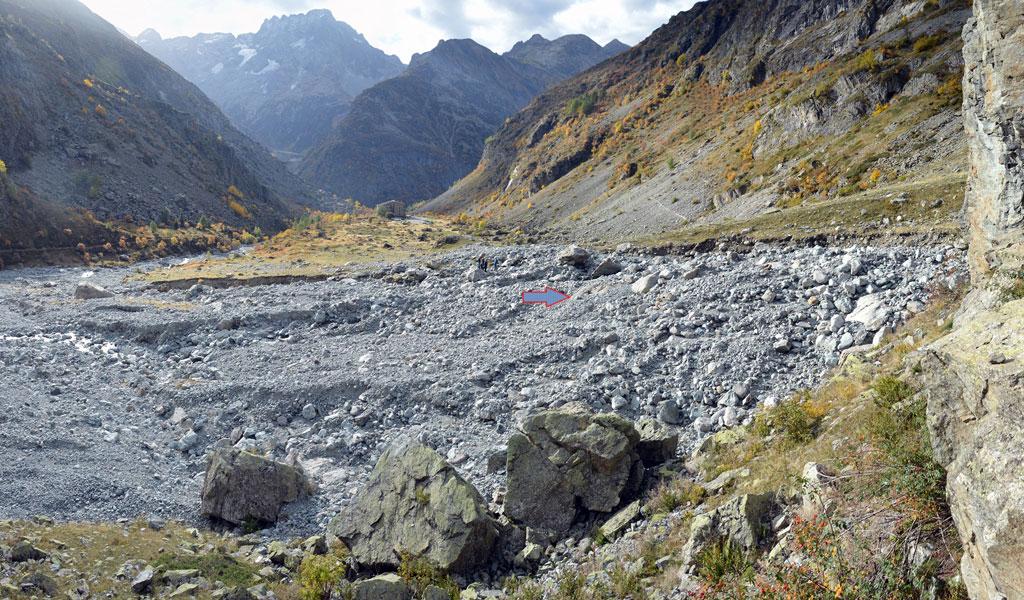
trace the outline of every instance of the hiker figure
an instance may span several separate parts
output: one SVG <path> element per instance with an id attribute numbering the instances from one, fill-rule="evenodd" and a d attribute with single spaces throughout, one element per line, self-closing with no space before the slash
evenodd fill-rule
<path id="1" fill-rule="evenodd" d="M 484 255 L 479 255 L 477 259 L 477 263 L 479 268 L 484 271 L 488 271 L 488 262 Z"/>

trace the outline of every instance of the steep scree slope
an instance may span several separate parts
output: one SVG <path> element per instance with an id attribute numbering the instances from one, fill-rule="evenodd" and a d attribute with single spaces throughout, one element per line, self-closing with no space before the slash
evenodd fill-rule
<path id="1" fill-rule="evenodd" d="M 267 19 L 258 32 L 237 36 L 220 33 L 163 40 L 154 30 L 145 32 L 136 40 L 144 49 L 165 62 L 205 92 L 219 106 L 238 128 L 275 151 L 302 153 L 321 141 L 337 119 L 346 113 L 353 98 L 368 87 L 399 74 L 405 68 L 399 59 L 371 46 L 364 37 L 344 22 L 336 21 L 328 10 L 315 10 L 305 14 Z"/>
<path id="2" fill-rule="evenodd" d="M 813 202 L 850 198 L 881 186 L 914 183 L 930 192 L 929 202 L 958 197 L 964 178 L 959 82 L 962 70 L 959 33 L 970 11 L 961 1 L 853 0 L 718 0 L 699 4 L 676 17 L 630 51 L 545 92 L 494 135 L 475 171 L 425 207 L 429 210 L 474 213 L 534 230 L 558 231 L 597 239 L 672 230 L 685 225 L 737 220 Z"/>
<path id="3" fill-rule="evenodd" d="M 584 36 L 548 41 L 536 36 L 502 57 L 471 40 L 448 40 L 429 52 L 415 56 L 406 72 L 366 91 L 354 100 L 351 110 L 322 145 L 310 152 L 298 171 L 312 183 L 332 192 L 373 205 L 388 200 L 417 201 L 432 198 L 473 169 L 482 154 L 485 139 L 497 129 L 506 117 L 524 106 L 543 89 L 569 75 L 604 60 L 620 49 L 614 42 L 604 49 Z"/>
<path id="4" fill-rule="evenodd" d="M 0 103 L 0 158 L 6 165 L 0 197 L 0 240 L 1 248 L 73 246 L 98 227 L 96 220 L 132 219 L 137 223 L 207 219 L 251 227 L 276 228 L 297 212 L 296 201 L 308 201 L 307 188 L 265 150 L 232 128 L 228 121 L 200 91 L 123 36 L 116 29 L 73 0 L 1 0 L 0 9 Z M 229 201 L 229 188 L 234 194 L 234 209 Z"/>

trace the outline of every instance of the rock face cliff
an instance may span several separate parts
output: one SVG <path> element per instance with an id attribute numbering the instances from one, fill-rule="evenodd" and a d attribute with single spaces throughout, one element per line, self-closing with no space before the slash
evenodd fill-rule
<path id="1" fill-rule="evenodd" d="M 330 11 L 320 9 L 303 14 L 271 18 L 257 32 L 237 36 L 223 33 L 205 34 L 163 40 L 154 30 L 145 31 L 136 40 L 144 49 L 162 60 L 204 91 L 243 132 L 277 152 L 302 153 L 322 141 L 335 122 L 347 112 L 354 97 L 374 84 L 397 75 L 405 68 L 400 60 L 374 47 L 360 34 L 346 23 L 337 21 Z"/>
<path id="2" fill-rule="evenodd" d="M 967 66 L 964 82 L 965 117 L 970 144 L 972 170 L 967 199 L 972 242 L 972 262 L 978 275 L 983 276 L 1000 267 L 1018 268 L 1024 251 L 1021 244 L 1024 227 L 1024 100 L 1024 4 L 1015 0 L 975 0 L 975 17 L 965 29 L 965 59 Z"/>
<path id="3" fill-rule="evenodd" d="M 613 43 L 604 48 L 582 35 L 550 41 L 537 36 L 501 56 L 471 40 L 447 40 L 428 53 L 414 56 L 405 74 L 372 87 L 356 98 L 351 109 L 322 144 L 312 150 L 300 166 L 299 173 L 315 185 L 344 197 L 350 197 L 372 206 L 391 199 L 412 202 L 433 198 L 472 170 L 479 160 L 487 137 L 499 127 L 507 116 L 518 110 L 549 85 L 611 56 L 620 48 Z"/>
<path id="4" fill-rule="evenodd" d="M 1024 366 L 1024 347 L 1020 335 L 1024 328 L 1024 301 L 997 291 L 1021 266 L 1021 239 L 1024 232 L 1024 155 L 1021 146 L 1024 124 L 1024 5 L 1018 0 L 973 0 L 974 15 L 965 28 L 964 108 L 971 158 L 967 198 L 974 290 L 965 302 L 957 330 L 930 348 L 924 359 L 929 426 L 937 459 L 947 468 L 947 497 L 965 549 L 960 570 L 972 598 L 979 600 L 1024 598 Z"/>
<path id="5" fill-rule="evenodd" d="M 4 189 L 0 190 L 0 238 L 4 248 L 75 245 L 83 220 L 75 215 L 75 209 L 86 210 L 102 221 L 130 218 L 139 223 L 207 219 L 248 227 L 277 228 L 298 212 L 297 202 L 308 200 L 308 188 L 258 144 L 241 134 L 203 93 L 75 0 L 0 0 L 0 141 L 0 161 L 4 161 Z M 226 198 L 232 185 L 241 203 L 233 210 Z"/>

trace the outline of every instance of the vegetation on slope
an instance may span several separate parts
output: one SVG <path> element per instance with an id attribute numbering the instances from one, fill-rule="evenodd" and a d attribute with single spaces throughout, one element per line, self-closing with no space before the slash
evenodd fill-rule
<path id="1" fill-rule="evenodd" d="M 760 39 L 739 20 L 722 25 L 705 14 L 726 3 L 713 3 L 673 21 L 629 53 L 552 90 L 510 120 L 493 139 L 476 171 L 425 208 L 444 211 L 470 211 L 493 220 L 523 225 L 534 230 L 557 230 L 599 236 L 601 230 L 620 237 L 747 220 L 765 213 L 824 202 L 872 200 L 871 191 L 930 181 L 928 228 L 935 221 L 950 222 L 957 211 L 964 172 L 960 94 L 959 31 L 968 13 L 962 1 L 928 2 L 921 11 L 893 21 L 910 3 L 895 2 L 870 36 L 847 43 L 834 56 L 825 40 L 860 27 L 865 17 L 856 10 L 831 16 L 824 9 L 807 17 L 817 19 L 782 46 L 766 34 Z M 749 45 L 775 44 L 762 58 L 763 78 L 736 71 L 746 53 L 759 52 Z M 756 11 L 760 5 L 737 3 L 736 11 Z"/>

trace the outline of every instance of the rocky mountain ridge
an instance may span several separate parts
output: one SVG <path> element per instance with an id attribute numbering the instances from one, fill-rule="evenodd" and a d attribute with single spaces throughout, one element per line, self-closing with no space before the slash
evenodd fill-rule
<path id="1" fill-rule="evenodd" d="M 313 203 L 307 187 L 291 174 L 262 147 L 241 134 L 200 91 L 74 0 L 10 0 L 0 3 L 0 78 L 10 83 L 0 95 L 0 143 L 1 177 L 0 230 L 3 251 L 48 247 L 74 247 L 79 243 L 91 244 L 96 235 L 104 235 L 102 222 L 127 220 L 139 224 L 206 220 L 250 228 L 279 229 L 299 211 L 300 203 Z"/>
<path id="2" fill-rule="evenodd" d="M 199 87 L 216 103 L 239 129 L 286 158 L 316 146 L 347 111 L 353 99 L 362 91 L 381 81 L 398 75 L 405 68 L 399 59 L 371 46 L 363 36 L 347 24 L 336 20 L 329 10 L 317 9 L 304 14 L 275 17 L 267 20 L 256 33 L 237 35 L 220 33 L 165 39 L 152 29 L 144 32 L 136 40 L 142 48 L 163 61 Z"/>
<path id="3" fill-rule="evenodd" d="M 862 1 L 817 0 L 812 2 L 730 0 L 701 3 L 677 16 L 627 53 L 548 90 L 505 124 L 490 140 L 479 165 L 471 174 L 426 206 L 425 211 L 466 212 L 504 224 L 576 238 L 629 238 L 700 226 L 710 227 L 823 202 L 853 209 L 859 200 L 904 192 L 894 184 L 918 179 L 929 191 L 913 201 L 958 203 L 965 175 L 962 161 L 949 159 L 964 154 L 959 106 L 961 64 L 959 33 L 969 12 L 960 2 Z"/>
<path id="4" fill-rule="evenodd" d="M 549 41 L 537 36 L 502 56 L 470 40 L 445 40 L 429 52 L 414 56 L 405 74 L 372 87 L 355 99 L 350 113 L 339 122 L 326 141 L 305 157 L 298 172 L 313 184 L 335 194 L 372 205 L 389 200 L 413 202 L 432 198 L 470 171 L 478 163 L 485 140 L 506 118 L 547 87 L 567 75 L 601 62 L 620 49 L 615 43 L 603 48 L 582 35 Z"/>

